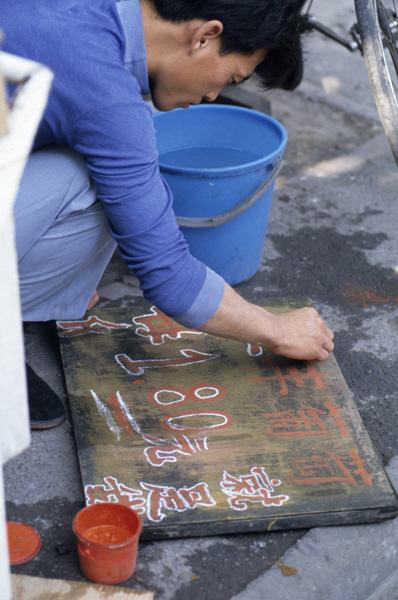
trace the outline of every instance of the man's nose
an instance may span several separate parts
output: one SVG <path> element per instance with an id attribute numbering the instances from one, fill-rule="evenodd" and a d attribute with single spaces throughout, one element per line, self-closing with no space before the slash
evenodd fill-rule
<path id="1" fill-rule="evenodd" d="M 216 100 L 218 96 L 222 89 L 221 87 L 220 89 L 210 92 L 204 96 L 205 100 L 209 102 L 212 102 Z"/>

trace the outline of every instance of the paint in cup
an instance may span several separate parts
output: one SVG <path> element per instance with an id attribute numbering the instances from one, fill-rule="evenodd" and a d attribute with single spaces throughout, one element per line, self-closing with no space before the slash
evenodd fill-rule
<path id="1" fill-rule="evenodd" d="M 94 583 L 113 584 L 122 583 L 131 577 L 135 569 L 138 542 L 142 529 L 142 521 L 139 515 L 132 508 L 116 503 L 101 503 L 86 507 L 77 513 L 73 521 L 73 530 L 78 540 L 78 548 L 80 567 L 85 577 Z"/>

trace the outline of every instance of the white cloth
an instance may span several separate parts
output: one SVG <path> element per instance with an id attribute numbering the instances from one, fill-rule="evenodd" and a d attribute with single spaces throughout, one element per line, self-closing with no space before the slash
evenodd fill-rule
<path id="1" fill-rule="evenodd" d="M 2 464 L 26 448 L 30 441 L 29 421 L 25 377 L 25 369 L 19 296 L 13 217 L 13 206 L 19 183 L 39 121 L 43 112 L 52 78 L 52 72 L 36 63 L 0 53 L 0 69 L 6 77 L 14 82 L 24 82 L 16 98 L 7 125 L 9 130 L 0 140 L 0 188 L 1 192 L 0 213 L 0 371 L 0 545 L 0 599 L 5 600 L 11 599 L 11 586 L 9 574 L 9 563 L 2 472 Z M 0 94 L 3 92 L 0 81 Z"/>

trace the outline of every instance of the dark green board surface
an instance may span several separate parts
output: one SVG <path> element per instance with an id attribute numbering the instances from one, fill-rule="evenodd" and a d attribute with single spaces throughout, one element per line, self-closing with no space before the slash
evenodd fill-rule
<path id="1" fill-rule="evenodd" d="M 91 310 L 81 321 L 58 322 L 58 330 L 87 505 L 103 501 L 122 502 L 137 510 L 145 523 L 142 538 L 153 539 L 371 522 L 397 516 L 397 500 L 363 424 L 334 357 L 320 363 L 292 361 L 247 345 L 185 330 L 153 308 Z M 300 301 L 277 300 L 262 302 L 267 309 L 277 312 L 300 305 Z"/>

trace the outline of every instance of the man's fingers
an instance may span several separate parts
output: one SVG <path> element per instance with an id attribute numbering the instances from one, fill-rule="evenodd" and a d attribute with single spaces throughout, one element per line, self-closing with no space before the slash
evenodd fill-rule
<path id="1" fill-rule="evenodd" d="M 332 330 L 325 324 L 325 332 L 328 337 L 332 340 L 334 339 L 334 334 Z"/>
<path id="2" fill-rule="evenodd" d="M 333 341 L 334 335 L 332 330 L 328 327 L 314 307 L 305 307 L 301 309 L 296 309 L 275 315 L 273 317 L 282 333 L 282 343 L 274 346 L 267 346 L 277 354 L 300 360 L 309 360 L 322 361 L 326 360 L 335 347 Z"/>
<path id="3" fill-rule="evenodd" d="M 328 353 L 332 352 L 334 348 L 334 343 L 330 340 L 326 340 L 323 345 L 323 349 L 325 349 Z"/>
<path id="4" fill-rule="evenodd" d="M 322 361 L 326 360 L 329 356 L 329 352 L 323 348 L 321 349 L 320 350 L 318 356 L 314 360 L 321 362 Z"/>

